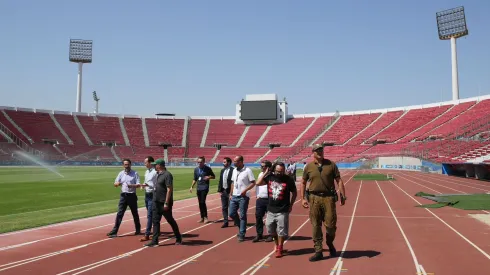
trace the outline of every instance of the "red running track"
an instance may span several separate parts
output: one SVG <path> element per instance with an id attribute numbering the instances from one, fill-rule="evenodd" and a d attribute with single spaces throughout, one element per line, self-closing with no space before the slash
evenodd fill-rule
<path id="1" fill-rule="evenodd" d="M 393 171 L 396 181 L 350 181 L 356 171 L 342 171 L 348 197 L 346 205 L 337 207 L 338 215 L 338 228 L 335 243 L 340 256 L 312 263 L 307 260 L 314 253 L 308 211 L 296 202 L 290 220 L 290 238 L 285 245 L 286 255 L 277 260 L 272 253 L 273 243 L 252 243 L 251 238 L 255 237 L 255 198 L 249 201 L 247 240 L 238 244 L 236 236 L 239 228 L 231 227 L 221 230 L 221 204 L 218 195 L 210 195 L 208 199 L 209 219 L 214 222 L 206 224 L 197 223 L 199 213 L 196 199 L 177 201 L 174 207 L 174 215 L 184 236 L 184 246 L 173 246 L 172 233 L 161 236 L 161 245 L 156 248 L 144 248 L 138 237 L 131 235 L 134 231 L 131 214 L 127 212 L 120 233 L 129 235 L 109 240 L 105 235 L 113 226 L 115 214 L 107 215 L 46 227 L 0 235 L 0 273 L 7 274 L 169 274 L 190 274 L 205 271 L 215 274 L 286 274 L 290 273 L 313 274 L 473 274 L 487 274 L 490 269 L 490 226 L 473 218 L 469 214 L 489 214 L 482 211 L 465 211 L 453 208 L 425 209 L 414 206 L 431 202 L 413 195 L 420 191 L 436 193 L 474 193 L 490 191 L 490 187 L 487 183 L 474 180 L 410 172 Z M 140 215 L 142 226 L 146 225 L 146 210 L 141 208 Z M 163 219 L 163 232 L 170 231 Z M 323 254 L 328 256 L 328 249 Z"/>

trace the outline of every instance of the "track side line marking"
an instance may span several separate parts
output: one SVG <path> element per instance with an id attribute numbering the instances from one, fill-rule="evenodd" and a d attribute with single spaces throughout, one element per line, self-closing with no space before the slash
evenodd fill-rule
<path id="1" fill-rule="evenodd" d="M 0 251 L 2 251 L 20 247 L 48 240 L 55 239 L 71 235 L 89 231 L 112 225 L 115 223 L 109 223 L 111 224 L 106 224 L 94 227 L 81 230 L 64 234 L 45 238 L 37 240 L 31 241 L 25 243 L 21 243 L 4 247 L 0 247 Z M 198 206 L 197 205 L 197 204 L 194 205 L 184 206 L 176 209 L 176 210 L 181 209 Z M 123 221 L 122 222 L 122 223 L 130 221 L 133 221 L 132 217 L 127 219 Z M 147 215 L 143 215 L 139 218 L 143 220 L 147 219 Z M 219 199 L 209 200 L 212 201 L 216 201 L 221 199 L 220 197 Z M 212 208 L 215 209 L 220 208 L 218 207 L 216 208 Z"/>
<path id="2" fill-rule="evenodd" d="M 439 220 L 454 232 L 462 238 L 477 250 L 481 253 L 488 259 L 490 260 L 490 255 L 488 254 L 479 247 L 472 242 L 459 232 L 455 229 L 430 210 L 427 208 L 423 208 L 430 213 L 436 218 Z M 415 201 L 418 205 L 423 205 L 404 190 L 394 183 L 395 182 L 389 181 L 404 193 L 410 198 Z"/>
<path id="3" fill-rule="evenodd" d="M 70 273 L 75 271 L 82 270 L 80 271 L 71 275 L 82 273 L 93 269 L 109 263 L 123 258 L 127 256 L 141 251 L 148 248 L 149 247 L 143 247 L 138 249 L 124 253 L 120 255 L 106 259 L 87 265 L 63 272 L 64 273 L 59 273 L 56 275 L 62 275 Z M 183 234 L 187 234 L 197 230 L 211 225 L 219 222 L 220 221 L 217 221 L 206 224 L 205 224 L 190 230 L 182 233 Z M 158 243 L 163 243 L 171 240 L 175 238 L 173 237 L 161 241 Z M 198 214 L 200 213 L 196 213 L 196 215 Z M 88 269 L 83 269 L 86 268 Z"/>
<path id="4" fill-rule="evenodd" d="M 421 272 L 419 263 L 412 246 L 411 245 L 409 241 L 396 216 L 391 207 L 378 182 L 376 181 L 375 181 L 377 186 L 381 193 L 393 217 L 407 245 L 414 262 L 417 273 Z"/>
<path id="5" fill-rule="evenodd" d="M 198 255 L 202 255 L 207 252 L 234 238 L 236 238 L 236 234 L 234 234 L 234 235 L 224 240 L 219 243 L 200 252 L 188 258 L 174 264 L 163 269 L 157 271 L 151 274 L 151 275 L 160 274 L 167 274 L 183 266 L 191 260 L 188 260 Z M 254 225 L 253 225 L 245 229 L 247 231 L 252 228 L 256 226 Z M 302 199 L 300 199 L 296 201 L 293 203 L 295 204 Z M 248 209 L 252 209 L 256 207 L 255 206 L 251 208 Z M 160 273 L 163 272 L 166 271 L 165 273 Z"/>
<path id="6" fill-rule="evenodd" d="M 270 255 L 272 255 L 274 251 L 273 251 L 260 260 L 255 264 L 241 274 L 242 275 L 246 274 L 252 270 L 255 270 L 250 274 L 254 274 L 258 269 L 258 267 L 262 266 L 262 265 L 270 259 Z M 357 173 L 356 171 L 345 183 L 344 186 L 346 186 Z M 301 227 L 305 225 L 303 223 L 303 225 Z M 308 218 L 307 222 L 309 220 Z M 362 185 L 362 180 L 361 183 Z M 256 266 L 257 268 L 255 268 Z M 289 241 L 289 238 L 288 239 Z M 286 241 L 285 242 L 286 244 Z"/>
<path id="7" fill-rule="evenodd" d="M 61 254 L 74 251 L 78 249 L 87 247 L 87 246 L 107 241 L 114 239 L 115 238 L 106 238 L 101 240 L 100 240 L 81 245 L 74 247 L 42 255 L 22 260 L 17 261 L 2 265 L 0 265 L 0 268 L 3 267 L 10 266 L 7 268 L 0 269 L 0 272 L 1 271 L 13 268 L 19 266 L 27 264 L 33 262 L 48 258 Z M 200 213 L 195 213 L 193 214 L 178 218 L 175 219 L 177 220 L 181 220 L 190 217 L 198 215 Z M 124 236 L 132 234 L 134 232 L 128 232 L 121 235 L 119 236 Z M 214 209 L 221 208 L 221 206 L 217 206 L 219 207 L 213 208 Z M 165 222 L 160 225 L 164 225 L 168 223 L 167 222 Z"/>
<path id="8" fill-rule="evenodd" d="M 411 182 L 423 187 L 424 187 L 433 191 L 439 194 L 443 194 L 442 192 L 438 191 L 426 186 L 413 181 L 408 178 L 404 177 L 401 177 L 404 179 Z M 454 190 L 460 193 L 465 194 L 469 194 L 462 191 L 460 191 L 453 189 Z M 485 210 L 479 210 L 488 214 L 490 213 L 490 212 L 489 212 Z M 419 179 L 417 180 L 421 180 L 423 181 L 425 180 Z M 426 182 L 430 183 L 432 182 L 427 181 Z M 436 184 L 434 183 L 433 183 L 431 184 Z M 438 185 L 437 183 L 436 185 Z"/>
<path id="9" fill-rule="evenodd" d="M 348 242 L 352 228 L 358 203 L 358 199 L 359 199 L 362 187 L 363 181 L 361 181 L 360 185 L 356 199 L 354 207 L 353 212 L 348 229 L 345 241 L 340 255 L 337 260 L 335 265 L 334 268 L 338 268 L 339 265 L 342 260 L 344 254 L 347 247 Z M 335 269 L 332 269 L 330 273 L 330 275 L 334 275 L 334 273 Z"/>
<path id="10" fill-rule="evenodd" d="M 17 231 L 4 233 L 0 234 L 0 238 L 6 236 L 24 233 L 39 230 L 55 227 L 73 224 L 74 223 L 82 222 L 99 218 L 104 218 L 109 216 L 116 215 L 116 212 L 112 212 L 114 213 L 109 213 L 95 216 L 91 217 L 77 219 L 72 221 L 61 222 L 59 223 L 32 228 L 20 230 Z M 191 200 L 195 200 L 195 196 L 190 198 L 184 199 L 176 201 L 175 202 L 177 205 L 177 202 L 186 202 Z M 219 193 L 215 193 L 208 196 L 209 197 L 217 195 L 219 195 Z M 146 208 L 145 207 L 141 207 L 137 209 L 140 210 L 146 210 Z M 212 200 L 216 200 L 218 199 L 214 199 Z"/>
<path id="11" fill-rule="evenodd" d="M 269 260 L 271 256 L 275 251 L 272 251 L 260 261 L 259 262 L 255 268 L 250 274 L 251 275 L 255 274 L 261 267 L 261 266 Z M 308 218 L 306 221 L 297 228 L 297 230 L 292 233 L 291 237 L 296 235 L 299 230 L 310 220 Z M 290 236 L 287 236 L 289 237 L 285 240 L 284 244 L 286 244 L 290 238 Z M 246 273 L 248 270 L 243 273 L 242 274 L 242 275 L 246 274 Z"/>

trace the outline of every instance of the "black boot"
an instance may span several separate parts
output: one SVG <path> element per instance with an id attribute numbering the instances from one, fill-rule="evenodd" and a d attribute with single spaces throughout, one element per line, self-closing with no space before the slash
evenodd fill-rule
<path id="1" fill-rule="evenodd" d="M 323 253 L 321 252 L 316 252 L 313 256 L 309 258 L 310 263 L 311 262 L 315 262 L 323 259 Z"/>
<path id="2" fill-rule="evenodd" d="M 328 235 L 326 235 L 326 243 L 329 249 L 330 257 L 335 257 L 337 256 L 337 252 L 335 247 L 333 243 L 333 238 Z"/>

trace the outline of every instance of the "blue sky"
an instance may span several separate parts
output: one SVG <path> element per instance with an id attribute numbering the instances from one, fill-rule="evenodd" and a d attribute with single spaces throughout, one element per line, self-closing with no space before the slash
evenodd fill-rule
<path id="1" fill-rule="evenodd" d="M 490 94 L 490 38 L 488 34 L 490 2 L 479 0 L 434 0 L 390 1 L 386 0 L 302 1 L 267 0 L 233 1 L 218 0 L 142 1 L 131 1 L 1 0 L 0 5 L 0 32 L 2 36 L 0 56 L 0 105 L 7 106 L 75 111 L 77 65 L 68 61 L 69 38 L 94 39 L 93 63 L 84 66 L 82 112 L 93 112 L 92 90 L 96 90 L 101 98 L 99 112 L 150 115 L 160 112 L 172 112 L 178 115 L 234 115 L 236 103 L 247 94 L 275 93 L 288 99 L 290 113 L 307 113 L 361 110 L 430 103 L 451 99 L 451 62 L 450 42 L 438 40 L 435 15 L 437 11 L 464 5 L 470 34 L 458 41 L 460 98 Z"/>

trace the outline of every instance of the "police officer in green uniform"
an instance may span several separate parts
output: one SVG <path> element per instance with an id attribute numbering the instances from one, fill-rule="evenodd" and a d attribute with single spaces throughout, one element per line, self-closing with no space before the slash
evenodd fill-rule
<path id="1" fill-rule="evenodd" d="M 340 195 L 341 206 L 345 204 L 345 191 L 344 184 L 337 166 L 334 161 L 324 158 L 323 145 L 315 144 L 312 149 L 312 155 L 314 160 L 308 163 L 304 168 L 301 190 L 302 205 L 310 210 L 309 216 L 312 227 L 312 235 L 314 244 L 315 254 L 309 260 L 313 262 L 323 259 L 322 246 L 323 241 L 322 224 L 324 222 L 326 229 L 326 243 L 329 249 L 331 258 L 336 256 L 336 249 L 333 243 L 335 238 L 337 217 L 336 208 L 336 203 L 339 197 L 336 190 L 335 182 L 337 183 Z M 308 191 L 309 195 L 305 198 L 305 189 L 307 181 L 310 181 Z"/>

